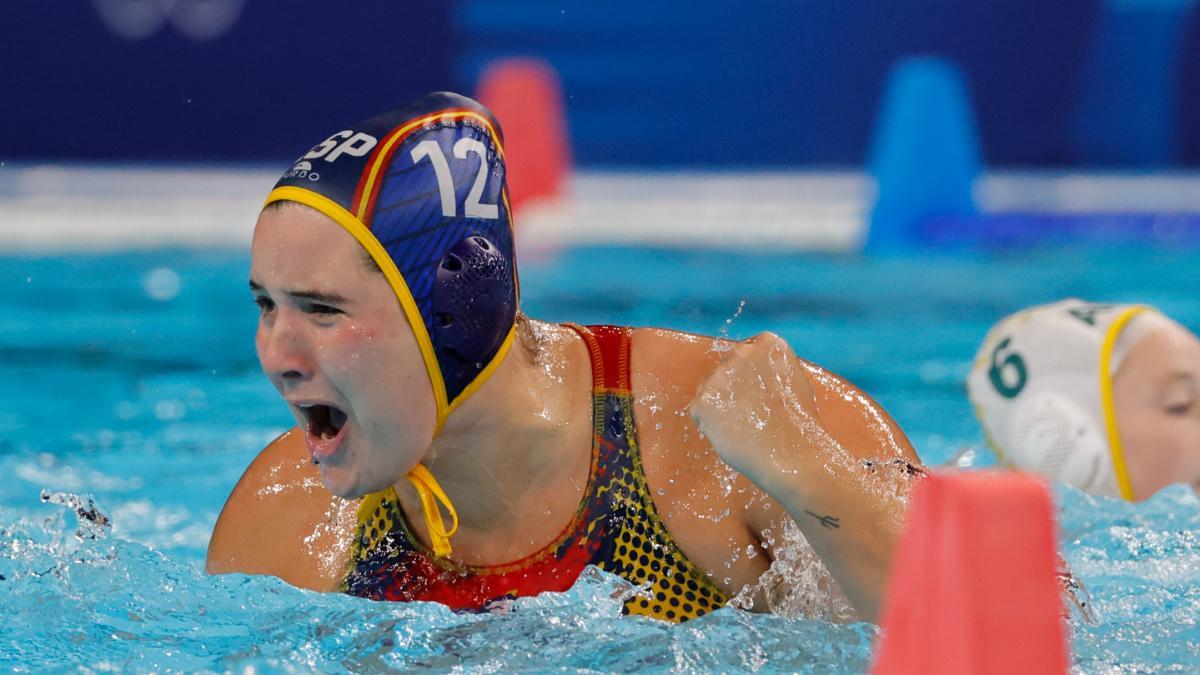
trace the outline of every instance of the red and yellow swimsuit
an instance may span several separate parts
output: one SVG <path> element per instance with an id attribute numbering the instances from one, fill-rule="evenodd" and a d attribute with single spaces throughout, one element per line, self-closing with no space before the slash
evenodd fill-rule
<path id="1" fill-rule="evenodd" d="M 630 328 L 606 326 L 571 326 L 586 341 L 592 361 L 594 438 L 591 469 L 585 495 L 573 519 L 552 543 L 526 558 L 499 565 L 469 566 L 437 556 L 420 542 L 405 521 L 393 488 L 365 497 L 360 504 L 351 566 L 342 587 L 349 594 L 380 600 L 440 602 L 456 610 L 478 610 L 497 600 L 567 590 L 589 564 L 649 589 L 648 594 L 627 600 L 623 611 L 680 623 L 723 606 L 729 598 L 682 554 L 659 517 L 645 479 L 635 433 L 629 369 Z"/>

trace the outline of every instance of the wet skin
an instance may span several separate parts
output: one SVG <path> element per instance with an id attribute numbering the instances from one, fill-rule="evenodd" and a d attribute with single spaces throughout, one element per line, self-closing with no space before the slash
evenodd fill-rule
<path id="1" fill-rule="evenodd" d="M 1170 483 L 1184 482 L 1200 492 L 1200 340 L 1184 328 L 1172 322 L 1139 340 L 1131 349 L 1121 364 L 1113 381 L 1113 400 L 1134 498 L 1142 501 Z"/>
<path id="2" fill-rule="evenodd" d="M 236 486 L 215 529 L 209 552 L 208 570 L 274 574 L 294 584 L 327 591 L 336 588 L 344 573 L 354 524 L 352 499 L 392 485 L 416 534 L 429 543 L 417 496 L 403 477 L 420 460 L 431 470 L 456 506 L 461 522 L 451 557 L 466 564 L 500 564 L 521 558 L 546 546 L 573 516 L 587 483 L 591 446 L 591 371 L 586 346 L 570 328 L 532 321 L 522 327 L 521 346 L 515 347 L 479 391 L 451 414 L 435 439 L 432 390 L 413 333 L 384 277 L 365 263 L 360 245 L 343 229 L 315 211 L 292 205 L 263 211 L 256 228 L 250 282 L 261 316 L 256 342 L 263 369 L 288 404 L 299 425 L 263 451 Z M 791 514 L 863 616 L 874 615 L 901 518 L 904 474 L 864 475 L 860 458 L 918 460 L 897 425 L 859 390 L 820 368 L 796 358 L 784 342 L 770 333 L 737 345 L 672 331 L 641 329 L 634 332 L 632 362 L 636 426 L 647 479 L 658 511 L 682 551 L 730 595 L 756 581 L 769 565 L 786 516 Z M 314 433 L 310 404 L 335 407 L 347 420 L 337 434 Z"/>
<path id="3" fill-rule="evenodd" d="M 331 492 L 342 497 L 355 497 L 386 488 L 423 456 L 433 435 L 433 393 L 414 337 L 391 290 L 380 276 L 361 262 L 360 247 L 352 237 L 329 226 L 329 221 L 312 210 L 294 207 L 263 212 L 252 243 L 251 292 L 261 313 L 255 343 L 261 367 L 287 404 L 302 431 L 310 427 L 303 405 L 324 404 L 337 407 L 348 416 L 333 454 L 319 457 L 322 479 Z M 308 432 L 304 435 L 312 455 L 321 439 Z"/>

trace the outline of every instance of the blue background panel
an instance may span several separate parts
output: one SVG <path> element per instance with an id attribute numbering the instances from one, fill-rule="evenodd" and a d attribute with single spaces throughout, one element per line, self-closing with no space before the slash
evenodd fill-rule
<path id="1" fill-rule="evenodd" d="M 989 167 L 1159 167 L 1200 164 L 1200 78 L 1200 10 L 1193 0 L 666 0 L 650 3 L 631 0 L 444 0 L 419 3 L 373 0 L 337 4 L 313 0 L 267 3 L 248 0 L 8 0 L 0 10 L 0 159 L 199 160 L 266 160 L 283 163 L 342 125 L 390 109 L 437 88 L 471 93 L 484 66 L 494 57 L 540 56 L 561 72 L 576 160 L 583 166 L 713 167 L 774 166 L 859 166 L 865 160 L 887 73 L 902 56 L 933 55 L 955 62 L 964 74 L 978 123 L 982 153 Z"/>
<path id="2" fill-rule="evenodd" d="M 454 44 L 447 5 L 440 3 L 369 1 L 338 4 L 316 0 L 265 2 L 233 0 L 180 0 L 171 15 L 154 22 L 145 18 L 165 4 L 154 0 L 98 0 L 71 2 L 9 0 L 0 11 L 0 83 L 5 103 L 0 106 L 0 158 L 225 160 L 244 159 L 287 162 L 342 126 L 405 103 L 429 90 L 447 88 Z M 213 37 L 198 40 L 187 35 L 204 27 L 206 10 L 210 24 L 229 11 L 233 23 Z M 120 30 L 133 31 L 141 20 L 155 28 L 136 40 L 120 36 Z M 202 15 L 188 20 L 188 7 Z"/>
<path id="3" fill-rule="evenodd" d="M 491 58 L 518 55 L 543 56 L 561 72 L 577 157 L 586 163 L 672 165 L 855 165 L 864 161 L 885 76 L 896 59 L 909 54 L 933 54 L 949 58 L 963 67 L 975 105 L 987 161 L 1007 165 L 1051 165 L 1075 162 L 1068 139 L 1069 119 L 1092 28 L 1099 16 L 1100 3 L 1094 0 L 776 0 L 695 3 L 685 0 L 584 2 L 579 0 L 462 0 L 454 14 L 462 35 L 460 76 L 471 82 Z"/>

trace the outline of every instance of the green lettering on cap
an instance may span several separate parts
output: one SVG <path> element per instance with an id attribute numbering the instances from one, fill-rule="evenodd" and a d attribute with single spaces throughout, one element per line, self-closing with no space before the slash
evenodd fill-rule
<path id="1" fill-rule="evenodd" d="M 1014 352 L 1009 353 L 1000 361 L 1001 353 L 1008 348 L 1011 341 L 1011 337 L 1006 337 L 998 343 L 991 355 L 991 365 L 988 372 L 988 378 L 995 389 L 1003 398 L 1010 399 L 1015 398 L 1024 388 L 1028 380 L 1027 368 L 1023 359 L 1018 353 Z M 1011 383 L 1005 380 L 1008 373 L 1012 373 L 1015 381 Z"/>
<path id="2" fill-rule="evenodd" d="M 1100 312 L 1106 311 L 1111 309 L 1116 306 L 1112 304 L 1095 303 L 1090 304 L 1086 304 L 1081 307 L 1072 308 L 1068 310 L 1068 313 L 1092 327 L 1096 326 L 1096 315 Z"/>

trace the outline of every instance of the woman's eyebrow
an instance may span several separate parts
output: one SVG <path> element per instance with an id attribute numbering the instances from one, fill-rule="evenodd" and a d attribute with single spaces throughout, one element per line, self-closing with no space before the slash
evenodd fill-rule
<path id="1" fill-rule="evenodd" d="M 1168 387 L 1179 384 L 1182 384 L 1185 390 L 1192 396 L 1200 396 L 1200 381 L 1198 381 L 1194 373 L 1183 371 L 1174 371 L 1168 375 L 1164 383 Z"/>
<path id="2" fill-rule="evenodd" d="M 328 293 L 312 290 L 285 290 L 283 292 L 290 297 L 312 301 L 325 304 L 347 304 L 348 300 L 344 297 L 333 293 Z"/>
<path id="3" fill-rule="evenodd" d="M 320 303 L 331 304 L 347 304 L 348 300 L 343 296 L 334 293 L 330 293 L 313 290 L 294 290 L 284 289 L 283 293 L 291 297 Z M 249 279 L 249 287 L 252 292 L 261 293 L 265 293 L 265 287 L 252 279 Z"/>

